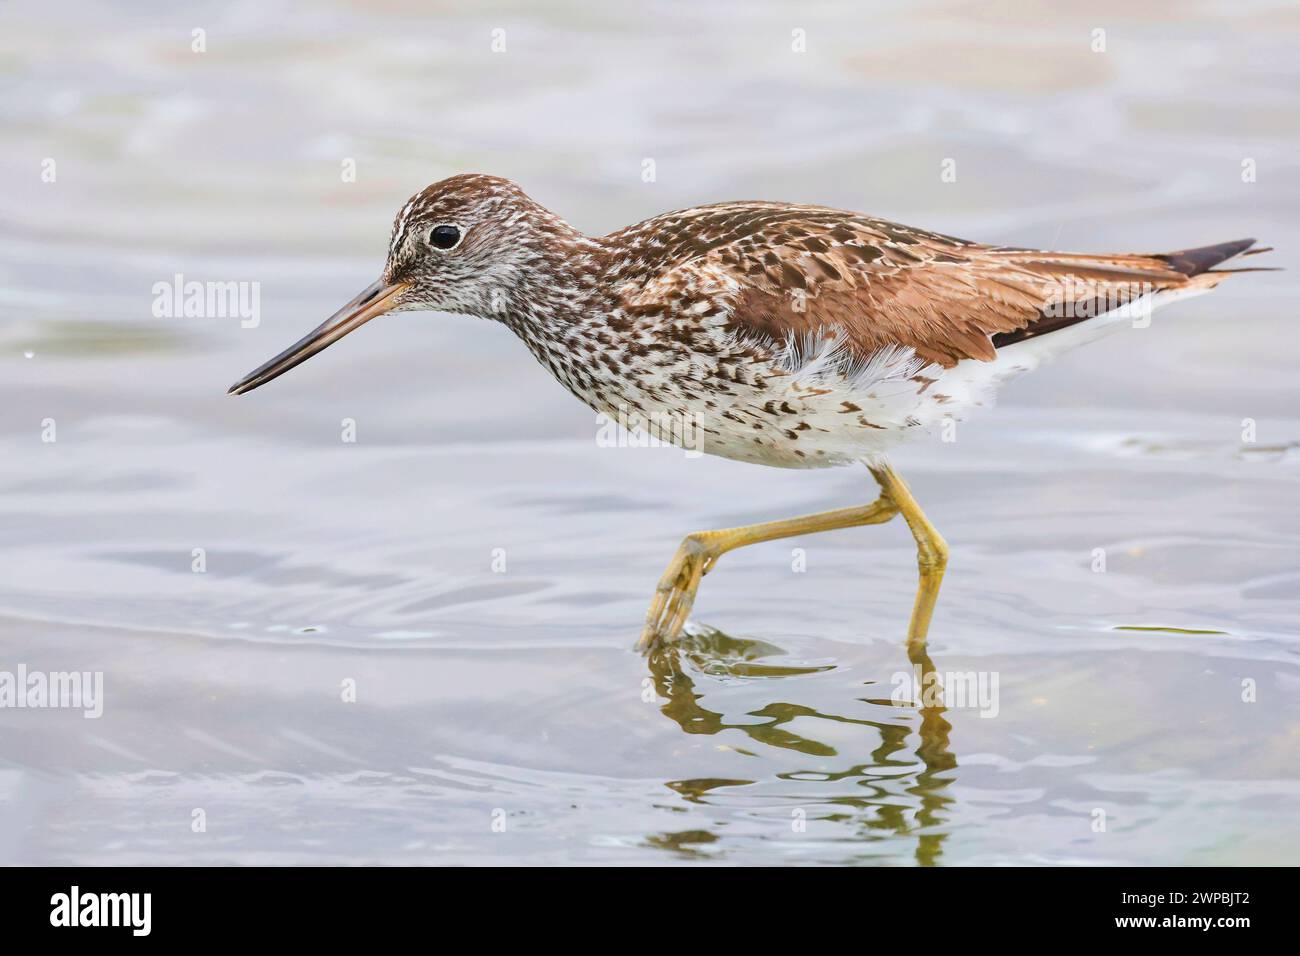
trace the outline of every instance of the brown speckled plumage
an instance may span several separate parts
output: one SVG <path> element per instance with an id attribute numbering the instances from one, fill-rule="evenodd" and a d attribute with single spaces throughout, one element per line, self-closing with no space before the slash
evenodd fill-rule
<path id="1" fill-rule="evenodd" d="M 462 174 L 432 185 L 410 199 L 395 219 L 382 285 L 393 293 L 384 311 L 428 309 L 471 314 L 503 321 L 563 386 L 599 412 L 688 419 L 704 435 L 704 450 L 731 458 L 790 467 L 813 467 L 878 456 L 903 436 L 991 399 L 995 384 L 1075 340 L 1062 331 L 1084 325 L 1100 329 L 1099 312 L 1136 301 L 1153 304 L 1213 287 L 1224 275 L 1207 269 L 1250 248 L 1250 240 L 1165 255 L 1082 255 L 984 245 L 832 208 L 757 201 L 728 202 L 667 213 L 599 238 L 585 236 L 502 178 Z M 462 238 L 451 251 L 430 248 L 430 229 L 453 225 Z"/>

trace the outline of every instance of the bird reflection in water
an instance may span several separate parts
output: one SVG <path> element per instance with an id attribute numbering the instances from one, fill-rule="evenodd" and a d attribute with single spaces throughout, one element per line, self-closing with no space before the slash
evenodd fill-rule
<path id="1" fill-rule="evenodd" d="M 833 808 L 819 819 L 862 825 L 867 838 L 915 836 L 914 858 L 919 865 L 939 864 L 943 849 L 945 810 L 955 799 L 946 791 L 955 778 L 957 760 L 950 748 L 951 725 L 945 718 L 942 687 L 924 642 L 909 642 L 908 659 L 927 691 L 903 706 L 914 706 L 919 716 L 919 743 L 909 745 L 914 726 L 824 713 L 805 705 L 772 700 L 735 723 L 700 704 L 704 694 L 696 690 L 691 670 L 720 677 L 749 678 L 778 678 L 831 670 L 834 665 L 810 666 L 784 665 L 764 660 L 784 653 L 779 647 L 760 641 L 737 639 L 712 629 L 651 652 L 648 659 L 657 694 L 666 701 L 660 709 L 687 734 L 712 735 L 737 729 L 756 743 L 817 757 L 839 757 L 837 748 L 808 736 L 809 719 L 801 720 L 799 734 L 788 728 L 796 718 L 810 718 L 865 727 L 879 734 L 879 742 L 870 753 L 870 759 L 839 771 L 820 770 L 777 774 L 778 779 L 831 784 L 856 779 L 864 794 L 826 796 L 816 802 Z M 697 848 L 717 844 L 718 838 L 705 829 L 653 835 L 646 842 L 689 856 L 704 856 Z M 707 778 L 668 782 L 667 786 L 693 802 L 708 803 L 713 790 L 748 785 L 756 781 L 724 778 Z M 898 700 L 862 698 L 867 704 L 899 707 Z M 917 801 L 909 806 L 904 795 L 911 795 Z"/>

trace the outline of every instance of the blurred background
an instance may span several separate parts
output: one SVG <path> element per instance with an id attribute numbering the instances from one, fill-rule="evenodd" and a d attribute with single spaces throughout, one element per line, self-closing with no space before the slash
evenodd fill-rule
<path id="1" fill-rule="evenodd" d="M 1295 249 L 1300 247 L 1300 9 L 1293 2 L 999 3 L 448 3 L 411 2 L 9 3 L 0 14 L 0 669 L 103 671 L 104 713 L 0 709 L 0 863 L 1274 863 L 1294 862 L 1300 846 L 1300 680 L 1296 637 L 1300 571 Z M 866 501 L 875 491 L 865 471 L 781 472 L 658 449 L 597 447 L 595 416 L 554 383 L 504 327 L 461 317 L 412 313 L 381 319 L 273 385 L 236 400 L 225 387 L 317 324 L 378 275 L 395 211 L 426 183 L 469 170 L 506 176 L 585 232 L 602 233 L 679 206 L 751 198 L 830 204 L 980 241 L 1081 251 L 1164 251 L 1255 235 L 1279 251 L 1250 261 L 1291 271 L 1243 275 L 1011 384 L 997 409 L 895 457 L 953 551 L 929 646 L 937 671 L 998 676 L 998 711 L 912 706 L 892 693 L 912 668 L 902 643 L 914 585 L 914 545 L 901 523 L 761 546 L 728 556 L 703 586 L 688 646 L 648 663 L 630 651 L 653 586 L 683 533 Z M 159 309 L 159 291 L 178 280 L 256 289 L 256 321 Z"/>

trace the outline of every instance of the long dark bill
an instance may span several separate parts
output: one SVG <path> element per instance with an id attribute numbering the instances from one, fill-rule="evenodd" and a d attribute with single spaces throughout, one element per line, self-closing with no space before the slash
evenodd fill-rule
<path id="1" fill-rule="evenodd" d="M 369 286 L 318 327 L 287 349 L 250 373 L 229 388 L 229 394 L 242 394 L 263 385 L 318 353 L 370 320 L 391 310 L 397 295 L 408 287 L 406 283 L 387 284 L 380 280 Z"/>

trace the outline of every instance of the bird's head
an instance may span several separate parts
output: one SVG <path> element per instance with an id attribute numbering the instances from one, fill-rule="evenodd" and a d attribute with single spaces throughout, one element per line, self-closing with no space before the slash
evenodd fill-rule
<path id="1" fill-rule="evenodd" d="M 403 311 L 432 310 L 504 318 L 522 297 L 545 282 L 549 263 L 577 233 L 506 178 L 469 174 L 450 177 L 427 187 L 404 204 L 394 222 L 385 268 L 378 279 L 308 335 L 233 385 L 229 391 L 238 395 L 263 385 L 319 352 L 378 315 Z"/>

